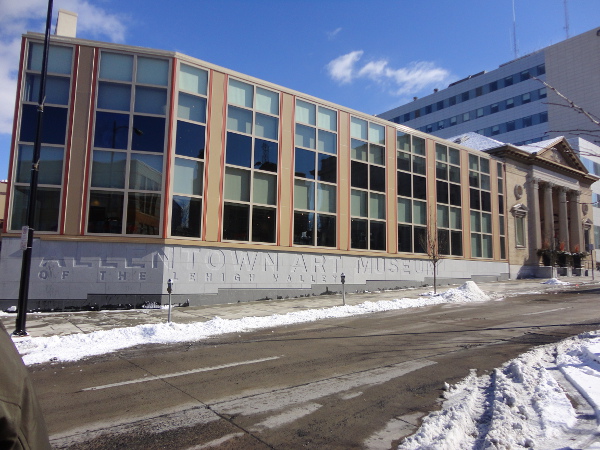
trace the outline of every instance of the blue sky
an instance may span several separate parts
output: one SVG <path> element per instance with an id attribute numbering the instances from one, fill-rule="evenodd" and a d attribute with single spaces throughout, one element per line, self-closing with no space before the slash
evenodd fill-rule
<path id="1" fill-rule="evenodd" d="M 167 2 L 150 0 L 54 0 L 54 15 L 61 8 L 79 13 L 78 37 L 176 51 L 367 113 L 376 114 L 446 86 L 451 82 L 483 70 L 491 70 L 514 58 L 513 39 L 513 0 L 398 0 L 394 1 L 314 0 L 267 0 L 257 1 L 205 0 L 175 0 L 165 7 Z M 25 31 L 43 31 L 47 0 L 0 0 L 0 180 L 7 177 L 20 38 Z M 566 39 L 564 0 L 514 0 L 518 54 L 523 55 Z M 568 0 L 569 34 L 573 36 L 599 26 L 600 0 Z"/>

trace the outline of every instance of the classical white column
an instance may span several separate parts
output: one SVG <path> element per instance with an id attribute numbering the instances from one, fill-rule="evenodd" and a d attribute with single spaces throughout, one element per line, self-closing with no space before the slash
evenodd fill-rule
<path id="1" fill-rule="evenodd" d="M 543 186 L 544 194 L 544 233 L 543 237 L 544 241 L 548 240 L 547 241 L 549 248 L 553 248 L 554 229 L 553 220 L 554 213 L 553 212 L 552 191 L 553 183 L 545 182 Z"/>
<path id="2" fill-rule="evenodd" d="M 564 251 L 570 251 L 569 240 L 568 213 L 567 210 L 567 188 L 561 185 L 558 189 L 558 202 L 559 224 L 559 247 L 560 243 L 564 243 Z"/>
<path id="3" fill-rule="evenodd" d="M 535 178 L 532 178 L 531 183 L 531 201 L 529 202 L 530 208 L 529 220 L 531 229 L 533 229 L 531 249 L 535 253 L 537 250 L 542 248 L 541 216 L 539 204 L 539 179 Z"/>
<path id="4" fill-rule="evenodd" d="M 571 225 L 570 230 L 570 251 L 576 251 L 576 246 L 580 252 L 584 251 L 582 235 L 583 235 L 581 214 L 580 195 L 580 191 L 571 191 L 570 212 L 570 221 Z"/>

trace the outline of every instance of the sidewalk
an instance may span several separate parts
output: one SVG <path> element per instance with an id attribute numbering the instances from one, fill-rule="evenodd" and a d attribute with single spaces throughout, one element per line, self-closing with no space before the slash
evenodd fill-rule
<path id="1" fill-rule="evenodd" d="M 31 337 L 57 336 L 134 326 L 144 324 L 153 324 L 167 322 L 168 309 L 136 309 L 134 310 L 109 310 L 78 312 L 32 313 L 27 315 L 26 328 Z M 342 305 L 342 294 L 335 294 L 280 300 L 270 300 L 202 306 L 178 307 L 172 309 L 172 321 L 180 323 L 205 322 L 217 316 L 223 319 L 237 319 L 245 317 L 259 317 L 304 310 L 325 308 Z M 570 282 L 571 286 L 541 284 L 546 279 L 529 279 L 478 283 L 479 288 L 487 294 L 495 294 L 499 296 L 555 289 L 563 289 L 579 285 L 600 284 L 600 278 L 594 281 L 589 277 L 560 277 L 561 281 Z M 346 304 L 354 305 L 369 301 L 390 300 L 401 298 L 415 298 L 423 293 L 430 292 L 434 289 L 430 286 L 421 288 L 365 293 L 346 293 Z M 15 329 L 16 314 L 1 312 L 0 319 L 9 333 Z M 443 285 L 438 287 L 438 292 L 442 292 L 454 286 Z"/>

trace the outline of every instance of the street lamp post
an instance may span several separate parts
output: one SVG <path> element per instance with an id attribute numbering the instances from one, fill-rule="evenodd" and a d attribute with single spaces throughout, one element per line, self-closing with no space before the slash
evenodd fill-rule
<path id="1" fill-rule="evenodd" d="M 25 336 L 28 334 L 26 330 L 26 317 L 28 297 L 33 240 L 36 208 L 38 181 L 44 107 L 45 97 L 49 47 L 53 0 L 49 0 L 48 5 L 41 73 L 37 112 L 37 122 L 30 180 L 30 187 L 27 208 L 27 223 L 23 230 L 22 236 L 23 244 L 23 251 L 16 324 L 16 328 L 12 335 L 19 336 Z"/>

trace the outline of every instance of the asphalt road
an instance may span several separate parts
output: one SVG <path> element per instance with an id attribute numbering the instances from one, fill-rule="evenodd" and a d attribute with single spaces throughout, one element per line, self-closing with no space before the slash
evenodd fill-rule
<path id="1" fill-rule="evenodd" d="M 189 344 L 139 347 L 74 363 L 47 364 L 30 367 L 55 448 L 102 449 L 215 448 L 228 449 L 365 448 L 376 449 L 393 448 L 401 438 L 414 432 L 422 416 L 439 407 L 445 381 L 452 384 L 467 376 L 471 368 L 482 375 L 535 346 L 555 342 L 584 331 L 600 329 L 599 291 L 598 287 L 551 291 L 480 303 L 441 305 L 331 320 L 219 337 Z"/>

